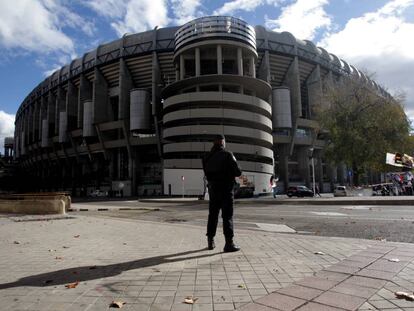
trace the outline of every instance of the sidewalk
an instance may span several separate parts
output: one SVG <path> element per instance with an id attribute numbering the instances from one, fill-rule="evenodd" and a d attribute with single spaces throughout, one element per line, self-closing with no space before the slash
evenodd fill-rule
<path id="1" fill-rule="evenodd" d="M 213 251 L 205 250 L 206 242 L 204 228 L 181 224 L 169 224 L 78 216 L 63 219 L 36 221 L 27 217 L 18 222 L 19 217 L 9 218 L 0 215 L 0 310 L 107 310 L 113 300 L 127 302 L 121 310 L 190 310 L 207 311 L 244 310 L 359 310 L 375 309 L 409 310 L 414 307 L 414 302 L 395 299 L 393 292 L 399 290 L 412 293 L 414 286 L 414 246 L 410 244 L 339 238 L 332 238 L 240 230 L 236 230 L 236 242 L 242 247 L 242 251 L 234 253 L 222 253 L 223 239 L 220 229 L 217 239 L 217 248 Z M 183 303 L 187 296 L 196 300 L 193 305 Z M 400 262 L 390 262 L 390 258 L 398 258 Z M 74 284 L 72 288 L 65 288 L 69 284 Z"/>
<path id="2" fill-rule="evenodd" d="M 294 197 L 290 198 L 285 195 L 278 195 L 276 199 L 271 196 L 267 196 L 251 198 L 236 199 L 234 204 L 246 204 L 255 203 L 259 204 L 290 205 L 288 204 L 295 205 L 299 204 L 304 205 L 414 205 L 414 196 L 358 196 L 334 197 L 332 193 L 325 193 L 320 196 L 322 197 L 302 198 Z M 202 204 L 208 204 L 208 201 L 189 197 L 184 198 L 178 197 L 169 197 L 167 198 L 152 198 L 140 199 L 139 202 L 158 203 L 192 203 L 196 202 Z"/>

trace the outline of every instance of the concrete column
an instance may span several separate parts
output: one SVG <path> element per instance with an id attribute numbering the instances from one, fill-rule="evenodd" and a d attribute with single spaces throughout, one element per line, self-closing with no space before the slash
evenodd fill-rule
<path id="1" fill-rule="evenodd" d="M 73 82 L 73 81 L 69 80 L 68 83 L 68 87 L 66 97 L 66 109 L 68 121 L 68 130 L 72 130 L 76 128 L 77 124 L 77 116 L 76 116 L 78 108 L 78 90 L 76 86 Z"/>
<path id="2" fill-rule="evenodd" d="M 200 76 L 201 72 L 200 74 L 200 48 L 196 47 L 198 48 L 195 48 L 195 76 Z"/>
<path id="3" fill-rule="evenodd" d="M 48 136 L 50 137 L 54 131 L 55 127 L 56 117 L 56 97 L 53 92 L 50 91 L 49 94 L 47 106 L 47 118 L 49 125 L 49 131 Z"/>
<path id="4" fill-rule="evenodd" d="M 244 76 L 243 75 L 243 59 L 242 50 L 241 48 L 237 48 L 237 61 L 238 71 L 238 75 Z"/>
<path id="5" fill-rule="evenodd" d="M 93 82 L 93 95 L 92 99 L 93 103 L 93 117 L 94 115 L 93 122 L 96 123 L 101 123 L 107 121 L 108 111 L 110 108 L 108 102 L 108 87 L 107 82 L 101 71 L 95 66 L 95 78 Z"/>
<path id="6" fill-rule="evenodd" d="M 185 76 L 185 65 L 184 58 L 183 54 L 180 54 L 180 80 L 183 80 Z"/>
<path id="7" fill-rule="evenodd" d="M 126 63 L 122 57 L 120 60 L 119 83 L 119 119 L 122 119 L 126 121 L 126 124 L 129 124 L 130 114 L 130 91 L 134 86 L 132 78 Z"/>
<path id="8" fill-rule="evenodd" d="M 66 108 L 66 95 L 64 90 L 62 87 L 58 87 L 57 92 L 56 102 L 55 107 L 56 108 L 55 115 L 55 135 L 58 135 L 59 131 L 60 113 L 60 112 L 64 112 Z"/>
<path id="9" fill-rule="evenodd" d="M 223 73 L 222 68 L 222 62 L 223 64 L 222 55 L 222 47 L 221 45 L 217 45 L 217 74 L 221 75 Z"/>
<path id="10" fill-rule="evenodd" d="M 305 185 L 311 188 L 310 169 L 310 160 L 309 158 L 310 154 L 309 147 L 299 147 L 297 148 L 298 166 L 300 176 L 304 179 Z"/>
<path id="11" fill-rule="evenodd" d="M 279 176 L 279 182 L 283 182 L 284 188 L 285 193 L 289 185 L 289 172 L 288 168 L 289 154 L 289 150 L 288 146 L 281 146 L 279 147 L 278 148 L 278 166 L 277 170 L 274 174 Z"/>
<path id="12" fill-rule="evenodd" d="M 286 74 L 285 79 L 283 83 L 286 86 L 290 89 L 291 101 L 292 121 L 295 125 L 297 118 L 301 116 L 302 112 L 301 98 L 300 77 L 298 61 L 298 57 L 295 57 L 290 66 Z"/>
<path id="13" fill-rule="evenodd" d="M 258 70 L 257 77 L 269 83 L 271 82 L 270 65 L 269 54 L 270 53 L 266 50 L 262 59 L 262 61 Z"/>
<path id="14" fill-rule="evenodd" d="M 84 102 L 90 100 L 92 100 L 92 83 L 86 78 L 84 74 L 81 74 L 80 79 L 79 94 L 77 112 L 78 110 L 77 117 L 77 124 L 78 128 L 82 128 L 83 126 L 83 110 Z"/>
<path id="15" fill-rule="evenodd" d="M 31 141 L 34 142 L 38 140 L 39 128 L 39 117 L 41 106 L 40 108 L 41 103 L 38 101 L 36 101 L 33 107 L 33 114 L 32 119 L 33 117 L 32 126 L 32 134 Z"/>
<path id="16" fill-rule="evenodd" d="M 337 165 L 337 180 L 340 185 L 345 185 L 347 180 L 346 167 L 344 163 L 341 163 Z"/>
<path id="17" fill-rule="evenodd" d="M 311 118 L 317 114 L 317 110 L 321 107 L 322 103 L 323 94 L 322 91 L 322 83 L 320 69 L 320 65 L 318 64 L 315 68 L 312 73 L 308 78 L 306 82 L 308 91 L 308 99 L 310 116 Z"/>
<path id="18" fill-rule="evenodd" d="M 321 150 L 316 150 L 315 152 L 314 150 L 315 164 L 315 181 L 319 188 L 321 192 L 323 189 L 323 166 L 322 159 Z"/>
<path id="19" fill-rule="evenodd" d="M 250 70 L 249 70 L 253 78 L 257 77 L 256 76 L 255 58 L 256 57 L 252 56 L 250 58 Z"/>

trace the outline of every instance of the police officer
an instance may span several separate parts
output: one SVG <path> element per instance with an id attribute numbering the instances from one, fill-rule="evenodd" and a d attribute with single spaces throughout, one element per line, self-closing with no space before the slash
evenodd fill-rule
<path id="1" fill-rule="evenodd" d="M 233 238 L 234 234 L 233 227 L 233 188 L 235 184 L 235 177 L 241 176 L 241 170 L 233 154 L 225 149 L 225 137 L 219 134 L 214 140 L 214 144 L 209 154 L 203 160 L 203 169 L 208 182 L 209 196 L 209 212 L 207 228 L 208 248 L 211 250 L 215 248 L 214 237 L 215 237 L 218 221 L 218 216 L 221 208 L 223 221 L 223 232 L 226 240 L 224 252 L 234 252 L 241 249 L 233 243 Z"/>

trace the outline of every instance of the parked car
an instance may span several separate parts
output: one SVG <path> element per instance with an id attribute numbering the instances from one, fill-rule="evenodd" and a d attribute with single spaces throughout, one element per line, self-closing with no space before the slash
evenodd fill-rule
<path id="1" fill-rule="evenodd" d="M 288 188 L 287 192 L 287 196 L 290 197 L 294 196 L 301 197 L 313 197 L 314 195 L 313 191 L 305 186 L 292 186 Z"/>
<path id="2" fill-rule="evenodd" d="M 336 186 L 334 190 L 334 197 L 343 197 L 348 195 L 347 191 L 345 186 Z"/>
<path id="3" fill-rule="evenodd" d="M 91 192 L 89 196 L 92 197 L 104 197 L 108 196 L 108 192 L 97 189 Z"/>

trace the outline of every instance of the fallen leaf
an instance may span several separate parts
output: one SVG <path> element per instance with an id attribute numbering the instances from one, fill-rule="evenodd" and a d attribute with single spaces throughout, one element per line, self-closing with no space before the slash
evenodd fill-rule
<path id="1" fill-rule="evenodd" d="M 78 286 L 79 282 L 77 281 L 73 283 L 66 284 L 65 287 L 69 289 L 76 288 Z"/>
<path id="2" fill-rule="evenodd" d="M 47 250 L 50 252 L 56 252 L 56 250 L 52 249 Z"/>
<path id="3" fill-rule="evenodd" d="M 297 253 L 303 254 L 304 252 L 301 250 L 297 250 Z"/>
<path id="4" fill-rule="evenodd" d="M 153 271 L 156 272 L 160 272 L 160 270 L 156 268 L 153 268 Z"/>
<path id="5" fill-rule="evenodd" d="M 385 238 L 381 237 L 375 237 L 374 240 L 377 240 L 382 242 L 386 242 L 387 240 Z"/>
<path id="6" fill-rule="evenodd" d="M 394 293 L 397 298 L 400 299 L 405 299 L 410 301 L 414 301 L 414 296 L 413 294 L 409 294 L 405 292 L 399 291 Z"/>
<path id="7" fill-rule="evenodd" d="M 79 235 L 75 235 L 74 238 L 79 238 L 81 236 Z"/>
<path id="8" fill-rule="evenodd" d="M 63 260 L 63 257 L 57 256 L 54 258 L 57 260 Z"/>
<path id="9" fill-rule="evenodd" d="M 64 249 L 68 249 L 70 247 L 66 246 L 63 246 Z"/>
<path id="10" fill-rule="evenodd" d="M 123 243 L 123 245 L 127 245 L 127 243 Z"/>
<path id="11" fill-rule="evenodd" d="M 401 261 L 397 258 L 390 258 L 392 259 L 388 259 L 388 261 L 393 262 L 397 262 Z"/>
<path id="12" fill-rule="evenodd" d="M 246 286 L 244 284 L 240 284 L 239 283 L 238 288 L 246 289 Z"/>
<path id="13" fill-rule="evenodd" d="M 187 297 L 184 299 L 184 303 L 189 304 L 193 304 L 199 299 L 197 298 L 191 297 Z"/>
<path id="14" fill-rule="evenodd" d="M 318 252 L 314 252 L 314 254 L 319 255 L 325 255 L 325 253 L 320 251 L 316 251 Z"/>
<path id="15" fill-rule="evenodd" d="M 18 241 L 14 241 L 14 244 L 22 244 Z"/>
<path id="16" fill-rule="evenodd" d="M 112 302 L 109 307 L 112 308 L 122 308 L 125 303 L 126 305 L 126 302 L 118 301 L 112 301 Z"/>

